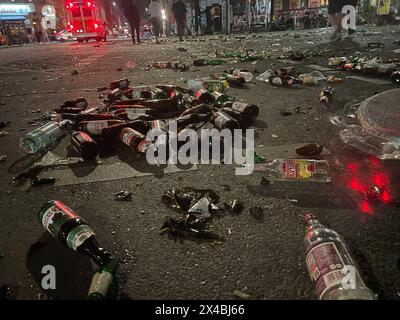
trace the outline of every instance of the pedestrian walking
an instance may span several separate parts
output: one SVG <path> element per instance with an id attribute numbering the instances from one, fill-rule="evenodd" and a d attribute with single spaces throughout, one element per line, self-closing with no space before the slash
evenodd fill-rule
<path id="1" fill-rule="evenodd" d="M 330 0 L 328 4 L 328 10 L 329 20 L 332 26 L 333 30 L 330 39 L 332 40 L 330 41 L 340 40 L 342 31 L 343 30 L 342 25 L 343 14 L 341 13 L 344 1 L 345 0 Z"/>
<path id="2" fill-rule="evenodd" d="M 140 16 L 137 8 L 133 0 L 122 0 L 122 5 L 124 14 L 126 18 L 127 19 L 131 29 L 131 35 L 133 44 L 136 44 L 135 35 L 136 32 L 136 38 L 138 43 L 140 43 L 141 42 L 140 37 Z"/>
<path id="3" fill-rule="evenodd" d="M 148 11 L 150 15 L 150 21 L 153 27 L 153 31 L 156 39 L 157 44 L 159 44 L 159 39 L 162 23 L 162 7 L 158 0 L 152 0 L 148 8 Z"/>
<path id="4" fill-rule="evenodd" d="M 177 31 L 180 41 L 183 41 L 183 37 L 186 25 L 186 16 L 187 10 L 185 4 L 180 0 L 175 0 L 175 1 L 172 6 L 172 10 L 171 10 L 174 16 L 177 28 Z"/>
<path id="5" fill-rule="evenodd" d="M 214 33 L 218 33 L 221 32 L 222 25 L 221 24 L 221 17 L 222 11 L 220 6 L 216 4 L 211 8 L 210 12 L 213 18 L 213 23 Z"/>

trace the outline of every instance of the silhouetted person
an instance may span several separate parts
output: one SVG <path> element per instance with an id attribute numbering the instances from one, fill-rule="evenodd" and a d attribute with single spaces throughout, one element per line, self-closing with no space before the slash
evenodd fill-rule
<path id="1" fill-rule="evenodd" d="M 133 1 L 134 0 L 122 0 L 122 5 L 124 14 L 129 23 L 131 28 L 131 32 L 132 40 L 134 44 L 136 43 L 135 38 L 135 32 L 136 34 L 137 42 L 140 43 L 140 18 L 137 7 L 136 6 Z"/>
<path id="2" fill-rule="evenodd" d="M 159 42 L 159 38 L 162 26 L 162 9 L 163 11 L 161 4 L 156 0 L 152 0 L 152 1 L 149 6 L 148 9 L 150 16 L 150 20 L 153 27 L 153 31 L 156 39 L 157 45 Z"/>
<path id="3" fill-rule="evenodd" d="M 176 23 L 177 27 L 177 31 L 180 41 L 183 41 L 182 35 L 183 36 L 186 24 L 186 14 L 187 10 L 185 4 L 180 0 L 178 0 L 173 3 L 172 8 L 172 12 L 174 16 Z"/>

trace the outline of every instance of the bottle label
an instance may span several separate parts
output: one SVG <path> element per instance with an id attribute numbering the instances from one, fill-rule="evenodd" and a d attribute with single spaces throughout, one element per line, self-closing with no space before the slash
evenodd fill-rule
<path id="1" fill-rule="evenodd" d="M 129 120 L 135 120 L 141 116 L 146 115 L 146 110 L 148 109 L 135 108 L 131 108 L 133 109 L 126 109 L 126 113 Z"/>
<path id="2" fill-rule="evenodd" d="M 326 291 L 335 286 L 343 284 L 343 278 L 347 275 L 342 271 L 345 264 L 334 242 L 327 242 L 316 246 L 309 252 L 306 258 L 306 264 L 312 281 L 316 283 L 316 289 L 318 298 L 321 299 Z"/>
<path id="3" fill-rule="evenodd" d="M 106 297 L 109 288 L 112 283 L 113 279 L 113 277 L 111 273 L 103 271 L 104 272 L 96 272 L 94 275 L 90 286 L 88 295 L 90 295 L 94 293 L 99 293 L 102 297 Z"/>
<path id="4" fill-rule="evenodd" d="M 139 138 L 139 137 L 135 132 L 127 131 L 123 133 L 121 138 L 122 142 L 129 146 L 133 146 L 135 140 Z"/>
<path id="5" fill-rule="evenodd" d="M 312 179 L 313 175 L 315 171 L 315 165 L 309 161 L 305 160 L 287 160 L 281 164 L 279 169 L 280 173 L 282 179 L 295 180 L 307 180 Z"/>
<path id="6" fill-rule="evenodd" d="M 91 228 L 89 226 L 85 225 L 80 225 L 70 231 L 67 237 L 66 241 L 68 248 L 73 249 L 71 250 L 77 251 L 77 248 L 83 244 L 86 240 L 92 236 L 96 235 L 95 234 Z"/>
<path id="7" fill-rule="evenodd" d="M 91 121 L 93 122 L 89 122 L 86 124 L 86 128 L 88 132 L 94 135 L 101 135 L 103 129 L 109 126 L 108 121 Z"/>
<path id="8" fill-rule="evenodd" d="M 144 140 L 143 140 L 139 143 L 137 148 L 138 152 L 144 154 L 147 150 L 152 144 L 152 142 L 146 139 Z"/>
<path id="9" fill-rule="evenodd" d="M 45 229 L 49 232 L 55 237 L 57 237 L 60 226 L 68 220 L 77 217 L 71 212 L 73 211 L 56 200 L 53 205 L 41 214 L 41 222 Z"/>
<path id="10" fill-rule="evenodd" d="M 224 126 L 226 121 L 225 117 L 221 116 L 217 116 L 214 120 L 214 124 L 216 128 L 221 130 L 225 128 Z"/>

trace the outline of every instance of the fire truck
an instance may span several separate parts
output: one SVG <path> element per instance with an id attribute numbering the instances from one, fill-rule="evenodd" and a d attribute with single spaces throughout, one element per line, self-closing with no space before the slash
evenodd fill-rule
<path id="1" fill-rule="evenodd" d="M 101 21 L 97 20 L 96 13 L 96 6 L 94 1 L 90 0 L 66 0 L 65 5 L 68 19 L 67 26 L 68 31 L 72 33 L 74 38 L 76 38 L 78 42 L 88 41 L 92 39 L 99 41 L 107 41 L 107 33 Z"/>

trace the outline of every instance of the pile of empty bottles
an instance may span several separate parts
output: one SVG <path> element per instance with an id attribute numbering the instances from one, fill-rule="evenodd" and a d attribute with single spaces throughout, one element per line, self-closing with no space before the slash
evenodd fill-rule
<path id="1" fill-rule="evenodd" d="M 190 80 L 188 89 L 172 85 L 163 85 L 132 87 L 127 78 L 112 82 L 106 89 L 106 93 L 101 94 L 102 103 L 100 107 L 89 107 L 88 103 L 85 98 L 78 98 L 65 102 L 54 110 L 51 121 L 25 135 L 20 141 L 20 147 L 27 153 L 34 153 L 51 148 L 60 139 L 69 134 L 73 148 L 84 160 L 90 160 L 96 158 L 102 146 L 109 146 L 115 143 L 121 142 L 127 145 L 135 156 L 145 153 L 147 149 L 153 142 L 146 138 L 147 133 L 152 129 L 159 129 L 167 132 L 172 119 L 177 127 L 177 133 L 188 127 L 194 130 L 215 128 L 221 130 L 247 128 L 258 117 L 259 110 L 257 106 L 240 102 L 235 102 L 235 98 L 226 94 L 226 90 L 230 85 L 245 86 L 246 80 L 240 75 L 235 75 L 227 73 L 220 77 L 204 80 Z"/>

